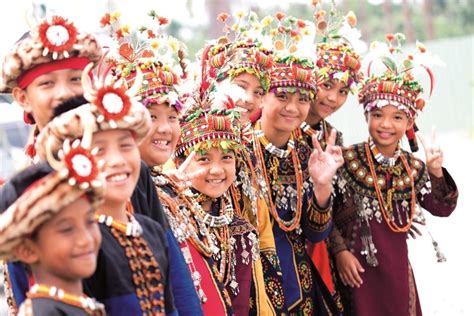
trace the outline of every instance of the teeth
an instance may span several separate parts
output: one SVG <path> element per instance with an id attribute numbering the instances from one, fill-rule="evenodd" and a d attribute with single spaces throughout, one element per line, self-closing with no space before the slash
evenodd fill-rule
<path id="1" fill-rule="evenodd" d="M 153 140 L 153 144 L 160 145 L 168 145 L 169 142 L 165 140 Z"/>
<path id="2" fill-rule="evenodd" d="M 218 184 L 216 183 L 221 183 L 225 180 L 223 179 L 216 179 L 212 180 L 208 180 L 208 182 Z"/>
<path id="3" fill-rule="evenodd" d="M 117 182 L 125 180 L 127 178 L 127 174 L 123 173 L 124 174 L 120 174 L 107 177 L 107 180 L 111 182 Z"/>

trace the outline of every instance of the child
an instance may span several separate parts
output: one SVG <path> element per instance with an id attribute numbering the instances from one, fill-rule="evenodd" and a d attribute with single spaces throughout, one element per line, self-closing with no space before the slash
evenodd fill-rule
<path id="1" fill-rule="evenodd" d="M 45 127 L 38 137 L 38 153 L 44 157 L 44 148 L 57 149 L 63 139 L 73 139 L 81 135 L 83 130 L 92 129 L 92 145 L 97 151 L 97 157 L 106 161 L 104 170 L 107 189 L 104 202 L 95 214 L 99 222 L 103 240 L 99 253 L 97 267 L 94 275 L 84 281 L 84 290 L 105 304 L 108 315 L 147 315 L 176 314 L 169 282 L 169 261 L 165 234 L 162 227 L 151 219 L 139 214 L 135 214 L 129 200 L 138 180 L 140 168 L 140 160 L 138 144 L 147 133 L 150 126 L 150 116 L 146 109 L 132 98 L 141 85 L 141 80 L 136 80 L 135 84 L 127 90 L 117 82 L 109 85 L 104 85 L 105 77 L 95 82 L 93 87 L 89 75 L 90 65 L 85 70 L 82 77 L 84 92 L 90 103 L 64 113 L 58 116 Z"/>
<path id="2" fill-rule="evenodd" d="M 455 183 L 447 171 L 442 166 L 442 153 L 438 146 L 425 147 L 426 164 L 410 153 L 401 149 L 400 140 L 406 132 L 409 137 L 414 135 L 413 126 L 417 112 L 423 108 L 424 102 L 420 97 L 422 87 L 411 71 L 417 65 L 414 60 L 426 60 L 427 55 L 422 48 L 419 53 L 408 56 L 398 67 L 395 58 L 400 50 L 399 37 L 397 46 L 391 46 L 395 38 L 390 37 L 389 47 L 382 60 L 388 69 L 378 76 L 372 75 L 364 83 L 359 96 L 359 101 L 363 105 L 370 136 L 367 142 L 357 144 L 343 150 L 345 164 L 338 172 L 337 197 L 334 203 L 334 227 L 329 239 L 330 250 L 335 259 L 340 289 L 343 299 L 345 313 L 352 315 L 422 315 L 413 274 L 408 258 L 407 234 L 412 224 L 418 203 L 435 216 L 448 216 L 455 209 L 458 194 Z"/>
<path id="3" fill-rule="evenodd" d="M 27 265 L 31 271 L 36 282 L 26 294 L 27 298 L 19 308 L 19 315 L 106 315 L 103 305 L 83 294 L 82 279 L 90 277 L 95 272 L 97 256 L 100 247 L 101 237 L 97 222 L 95 220 L 95 209 L 102 201 L 104 190 L 104 182 L 101 177 L 94 157 L 82 145 L 74 147 L 65 153 L 63 161 L 50 160 L 51 166 L 45 162 L 30 167 L 13 177 L 11 181 L 16 190 L 18 198 L 0 217 L 0 260 L 18 260 Z"/>
<path id="4" fill-rule="evenodd" d="M 258 167 L 263 171 L 263 176 L 266 186 L 265 196 L 273 219 L 273 230 L 278 256 L 282 267 L 284 296 L 287 312 L 323 315 L 336 313 L 336 308 L 330 295 L 305 250 L 306 241 L 317 242 L 325 238 L 329 232 L 331 224 L 331 180 L 342 161 L 339 148 L 334 145 L 335 133 L 329 138 L 327 150 L 322 152 L 319 143 L 313 155 L 309 146 L 299 138 L 295 137 L 300 125 L 306 118 L 310 105 L 316 94 L 316 88 L 313 84 L 313 65 L 311 57 L 303 58 L 303 53 L 311 48 L 312 36 L 301 38 L 299 42 L 290 35 L 291 30 L 310 35 L 310 24 L 279 13 L 277 17 L 278 24 L 275 28 L 286 26 L 290 31 L 276 34 L 273 40 L 276 50 L 274 54 L 275 64 L 272 70 L 270 90 L 263 98 L 262 118 L 256 122 L 252 149 L 256 153 Z M 304 25 L 305 29 L 299 30 Z"/>
<path id="5" fill-rule="evenodd" d="M 203 99 L 196 99 L 193 105 L 182 118 L 181 135 L 175 154 L 177 165 L 181 165 L 188 157 L 189 164 L 186 169 L 187 173 L 196 174 L 190 181 L 195 197 L 204 213 L 200 214 L 204 223 L 211 233 L 212 257 L 214 261 L 212 268 L 217 279 L 224 284 L 231 298 L 233 315 L 249 315 L 249 312 L 268 315 L 272 309 L 264 289 L 262 268 L 259 256 L 259 243 L 257 234 L 254 227 L 240 216 L 239 202 L 234 185 L 236 174 L 236 166 L 239 160 L 240 142 L 240 125 L 235 110 L 222 110 L 227 105 L 220 105 L 212 93 L 207 93 Z M 229 98 L 224 98 L 224 103 L 228 102 Z M 211 110 L 211 104 L 217 108 Z"/>

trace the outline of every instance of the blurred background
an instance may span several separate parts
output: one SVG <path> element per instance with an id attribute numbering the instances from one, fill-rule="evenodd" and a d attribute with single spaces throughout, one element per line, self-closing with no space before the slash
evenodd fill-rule
<path id="1" fill-rule="evenodd" d="M 368 44 L 375 40 L 383 40 L 386 33 L 402 32 L 406 35 L 408 50 L 413 47 L 416 40 L 422 41 L 431 52 L 439 56 L 446 65 L 432 69 L 435 75 L 435 89 L 417 123 L 422 133 L 429 136 L 433 126 L 437 126 L 437 141 L 445 151 L 445 165 L 456 180 L 460 194 L 458 208 L 452 216 L 446 219 L 435 218 L 427 215 L 428 226 L 422 228 L 423 236 L 409 242 L 410 254 L 425 315 L 474 315 L 474 310 L 468 295 L 474 282 L 474 274 L 471 270 L 473 256 L 471 247 L 474 237 L 469 233 L 474 222 L 470 196 L 474 191 L 473 179 L 474 135 L 474 69 L 473 64 L 474 32 L 474 0 L 338 0 L 337 6 L 344 14 L 351 10 L 356 14 L 363 40 Z M 154 9 L 159 15 L 167 17 L 171 22 L 165 31 L 186 42 L 190 57 L 194 56 L 207 40 L 221 36 L 223 24 L 215 19 L 220 12 L 234 13 L 241 10 L 257 12 L 260 17 L 282 11 L 302 19 L 313 20 L 314 8 L 309 0 L 241 0 L 136 0 L 130 1 L 108 0 L 32 0 L 19 0 L 0 11 L 0 26 L 1 32 L 0 59 L 24 33 L 30 29 L 29 24 L 35 25 L 31 17 L 42 18 L 47 11 L 67 16 L 73 20 L 78 27 L 89 32 L 102 33 L 99 20 L 106 12 L 121 11 L 121 20 L 132 27 L 139 27 L 149 10 Z M 11 100 L 8 95 L 0 95 L 0 180 L 6 178 L 23 163 L 22 150 L 28 136 L 28 129 L 22 124 L 22 112 L 17 105 L 8 104 Z M 355 96 L 350 96 L 346 105 L 328 120 L 343 132 L 345 145 L 365 140 L 368 135 L 361 107 L 357 103 Z M 430 233 L 435 237 L 448 260 L 444 263 L 437 263 L 431 244 Z M 329 7 L 330 0 L 322 0 L 324 6 Z M 424 158 L 423 152 L 419 152 L 420 157 Z"/>

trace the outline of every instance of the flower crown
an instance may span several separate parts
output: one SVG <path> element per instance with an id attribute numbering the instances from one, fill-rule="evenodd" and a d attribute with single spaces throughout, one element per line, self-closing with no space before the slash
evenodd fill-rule
<path id="1" fill-rule="evenodd" d="M 363 79 L 363 75 L 360 71 L 361 65 L 360 55 L 355 52 L 354 46 L 360 46 L 365 49 L 365 44 L 360 39 L 360 31 L 355 28 L 357 21 L 355 14 L 351 10 L 345 17 L 337 10 L 333 1 L 328 15 L 322 7 L 322 3 L 315 4 L 316 10 L 314 17 L 316 21 L 318 34 L 322 35 L 322 39 L 317 48 L 317 63 L 318 68 L 317 72 L 318 82 L 323 82 L 329 80 L 337 80 L 347 85 L 352 92 L 356 92 L 357 84 Z"/>
<path id="2" fill-rule="evenodd" d="M 114 56 L 108 60 L 112 65 L 114 74 L 118 78 L 124 78 L 130 87 L 137 77 L 136 68 L 140 68 L 143 76 L 142 85 L 138 92 L 141 102 L 145 105 L 166 103 L 171 106 L 175 107 L 178 111 L 182 109 L 182 105 L 178 95 L 181 80 L 187 77 L 187 68 L 188 62 L 186 58 L 187 53 L 185 45 L 175 38 L 163 33 L 161 28 L 169 23 L 168 19 L 158 15 L 153 9 L 148 14 L 154 26 L 142 26 L 136 30 L 130 30 L 129 25 L 120 25 L 119 12 L 107 13 L 101 20 L 102 27 L 109 29 L 118 46 Z"/>
<path id="3" fill-rule="evenodd" d="M 204 51 L 203 58 L 203 66 L 210 76 L 218 80 L 221 80 L 228 77 L 233 78 L 244 72 L 252 74 L 259 78 L 261 84 L 264 89 L 268 91 L 270 80 L 270 71 L 273 65 L 271 46 L 261 35 L 262 25 L 256 13 L 252 12 L 246 13 L 242 11 L 235 14 L 236 22 L 230 26 L 226 24 L 224 30 L 226 35 L 221 37 Z M 222 13 L 218 15 L 217 20 L 227 23 L 230 14 Z"/>
<path id="4" fill-rule="evenodd" d="M 411 117 L 416 117 L 418 112 L 424 108 L 425 102 L 421 95 L 423 88 L 419 80 L 415 76 L 413 72 L 417 67 L 426 70 L 430 80 L 430 89 L 429 96 L 431 96 L 434 86 L 434 76 L 428 65 L 433 62 L 440 63 L 434 56 L 430 55 L 423 44 L 417 42 L 416 52 L 409 54 L 404 53 L 401 47 L 401 42 L 405 40 L 405 36 L 401 33 L 391 34 L 386 35 L 387 44 L 377 42 L 371 43 L 371 53 L 376 57 L 369 62 L 367 77 L 359 94 L 359 102 L 364 106 L 365 111 L 369 111 L 376 107 L 382 107 L 389 104 L 394 105 L 403 110 Z M 381 74 L 377 75 L 372 74 L 371 72 L 374 61 L 381 61 L 385 69 Z M 396 62 L 401 59 L 400 63 Z"/>

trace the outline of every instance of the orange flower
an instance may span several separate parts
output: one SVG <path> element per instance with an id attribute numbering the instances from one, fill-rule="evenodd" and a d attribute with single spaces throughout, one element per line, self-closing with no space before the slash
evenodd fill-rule
<path id="1" fill-rule="evenodd" d="M 120 39 L 124 37 L 124 36 L 121 29 L 120 29 L 116 31 L 116 35 L 117 39 Z"/>
<path id="2" fill-rule="evenodd" d="M 278 40 L 276 42 L 275 40 L 274 46 L 276 50 L 283 50 L 285 46 L 283 42 L 284 41 Z"/>
<path id="3" fill-rule="evenodd" d="M 275 16 L 277 20 L 281 21 L 285 16 L 285 13 L 284 13 L 280 11 L 278 12 L 277 12 Z"/>
<path id="4" fill-rule="evenodd" d="M 317 24 L 317 29 L 321 32 L 325 31 L 327 27 L 327 22 L 324 20 L 320 20 Z"/>
<path id="5" fill-rule="evenodd" d="M 395 35 L 391 33 L 387 33 L 385 36 L 385 39 L 389 42 L 393 41 L 395 39 Z"/>
<path id="6" fill-rule="evenodd" d="M 293 37 L 295 37 L 299 35 L 299 31 L 297 30 L 291 30 L 290 32 L 290 36 Z"/>
<path id="7" fill-rule="evenodd" d="M 107 13 L 100 19 L 100 23 L 102 27 L 106 27 L 104 26 L 110 25 L 111 22 L 110 19 L 111 18 L 109 13 Z"/>
<path id="8" fill-rule="evenodd" d="M 217 19 L 217 20 L 222 22 L 226 22 L 229 17 L 229 14 L 227 13 L 223 13 L 225 12 L 218 14 Z"/>
<path id="9" fill-rule="evenodd" d="M 411 60 L 411 62 L 414 58 L 412 54 L 408 54 L 407 56 L 408 60 Z"/>
<path id="10" fill-rule="evenodd" d="M 396 50 L 395 49 L 394 47 L 389 47 L 389 52 L 392 53 Z"/>
<path id="11" fill-rule="evenodd" d="M 165 25 L 169 23 L 169 20 L 165 17 L 160 16 L 156 19 L 158 19 L 159 25 Z"/>
<path id="12" fill-rule="evenodd" d="M 426 48 L 424 44 L 420 42 L 417 41 L 416 44 L 417 49 L 422 53 L 425 53 L 426 52 Z"/>
<path id="13" fill-rule="evenodd" d="M 306 24 L 303 20 L 298 19 L 297 21 L 297 25 L 299 28 L 303 28 L 307 25 Z"/>
<path id="14" fill-rule="evenodd" d="M 349 11 L 347 15 L 346 14 L 346 19 L 348 23 L 351 27 L 355 27 L 357 24 L 357 18 L 354 12 L 353 11 Z"/>
<path id="15" fill-rule="evenodd" d="M 320 0 L 312 0 L 311 3 L 314 7 L 315 6 L 319 4 L 320 2 Z"/>

